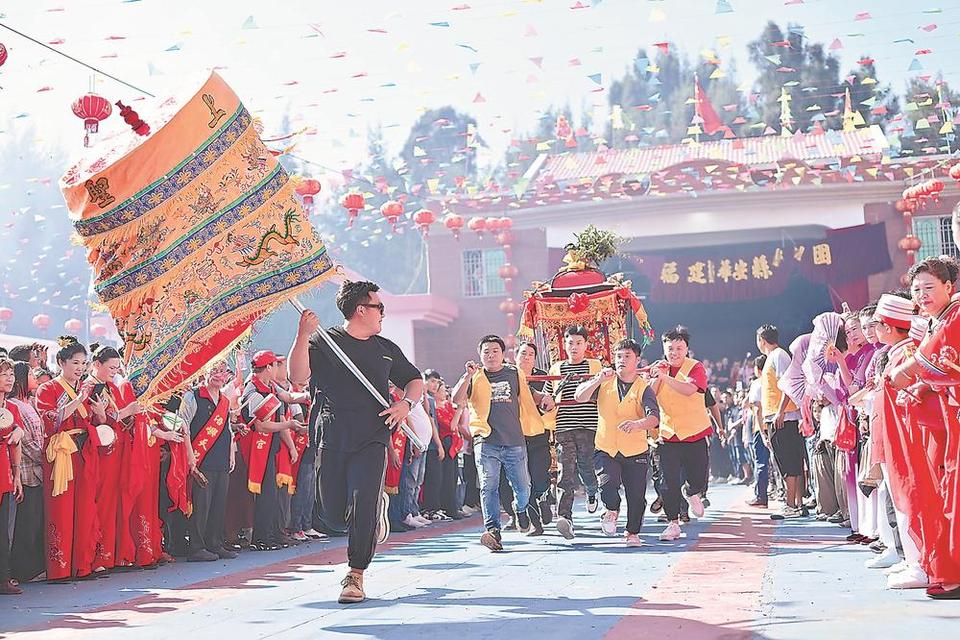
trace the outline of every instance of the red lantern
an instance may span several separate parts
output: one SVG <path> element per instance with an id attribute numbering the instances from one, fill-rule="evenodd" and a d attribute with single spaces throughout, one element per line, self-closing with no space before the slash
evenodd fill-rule
<path id="1" fill-rule="evenodd" d="M 470 230 L 475 232 L 478 236 L 478 237 L 482 238 L 483 232 L 486 228 L 486 219 L 482 217 L 472 217 L 469 221 L 467 225 Z"/>
<path id="2" fill-rule="evenodd" d="M 12 319 L 14 313 L 12 309 L 5 307 L 0 307 L 0 322 L 7 322 Z"/>
<path id="3" fill-rule="evenodd" d="M 6 47 L 0 42 L 0 67 L 7 61 L 8 53 Z"/>
<path id="4" fill-rule="evenodd" d="M 916 252 L 922 245 L 920 239 L 915 236 L 910 234 L 899 240 L 898 247 L 902 250 L 908 252 Z"/>
<path id="5" fill-rule="evenodd" d="M 347 210 L 349 215 L 348 222 L 348 228 L 352 227 L 359 211 L 365 207 L 365 200 L 363 195 L 359 193 L 347 193 L 341 200 L 341 206 Z"/>
<path id="6" fill-rule="evenodd" d="M 112 106 L 106 99 L 93 93 L 89 93 L 77 99 L 72 105 L 72 111 L 78 117 L 84 120 L 86 134 L 84 140 L 84 146 L 90 147 L 90 134 L 94 134 L 98 132 L 98 128 L 99 122 L 109 117 L 112 112 Z"/>
<path id="7" fill-rule="evenodd" d="M 430 209 L 420 209 L 414 214 L 413 219 L 415 223 L 420 229 L 421 233 L 424 238 L 428 237 L 429 226 L 436 221 L 436 216 Z"/>
<path id="8" fill-rule="evenodd" d="M 500 278 L 508 281 L 514 279 L 518 274 L 518 269 L 515 265 L 508 263 L 504 263 L 499 269 L 499 276 Z"/>
<path id="9" fill-rule="evenodd" d="M 949 177 L 955 180 L 960 181 L 960 162 L 952 166 L 949 171 Z"/>
<path id="10" fill-rule="evenodd" d="M 51 319 L 49 315 L 44 314 L 40 313 L 42 314 L 38 314 L 32 318 L 32 323 L 35 328 L 39 330 L 45 334 L 51 323 Z"/>
<path id="11" fill-rule="evenodd" d="M 500 218 L 496 217 L 487 217 L 485 220 L 485 226 L 486 230 L 491 232 L 495 232 L 499 230 L 500 226 L 499 227 Z"/>
<path id="12" fill-rule="evenodd" d="M 499 217 L 499 228 L 502 230 L 509 230 L 513 227 L 513 222 L 511 218 L 507 217 Z"/>
<path id="13" fill-rule="evenodd" d="M 106 326 L 102 324 L 93 324 L 90 328 L 91 335 L 97 338 L 101 338 L 105 336 L 108 330 Z"/>
<path id="14" fill-rule="evenodd" d="M 906 214 L 912 212 L 916 210 L 916 205 L 913 201 L 902 199 L 898 199 L 895 204 L 895 207 L 898 212 L 902 214 Z"/>
<path id="15" fill-rule="evenodd" d="M 499 308 L 502 313 L 507 314 L 514 314 L 519 310 L 519 305 L 511 298 L 507 298 L 499 304 Z"/>
<path id="16" fill-rule="evenodd" d="M 505 336 L 504 339 L 505 344 L 508 350 L 513 350 L 516 345 L 516 336 L 511 333 Z"/>
<path id="17" fill-rule="evenodd" d="M 313 204 L 313 197 L 321 191 L 321 185 L 319 181 L 311 178 L 308 178 L 301 181 L 299 185 L 295 188 L 296 193 L 302 197 L 304 205 L 311 208 Z"/>
<path id="18" fill-rule="evenodd" d="M 460 232 L 464 225 L 463 217 L 457 214 L 449 213 L 443 217 L 443 225 L 450 230 L 457 241 L 460 237 Z"/>
<path id="19" fill-rule="evenodd" d="M 399 201 L 390 200 L 381 205 L 380 210 L 381 214 L 388 222 L 391 226 L 394 232 L 398 232 L 397 223 L 403 212 L 403 206 Z"/>
<path id="20" fill-rule="evenodd" d="M 78 319 L 72 318 L 67 320 L 64 324 L 65 329 L 72 334 L 76 334 L 80 331 L 82 327 L 82 322 Z"/>

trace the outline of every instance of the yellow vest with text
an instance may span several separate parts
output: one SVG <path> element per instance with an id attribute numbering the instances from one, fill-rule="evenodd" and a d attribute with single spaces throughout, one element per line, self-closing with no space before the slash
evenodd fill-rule
<path id="1" fill-rule="evenodd" d="M 761 405 L 763 418 L 773 417 L 777 412 L 784 392 L 779 389 L 773 358 L 768 356 L 761 374 Z M 798 410 L 793 401 L 788 399 L 785 409 L 788 412 Z"/>
<path id="2" fill-rule="evenodd" d="M 705 404 L 704 395 L 696 391 L 688 397 L 674 390 L 665 382 L 661 382 L 656 395 L 661 409 L 660 424 L 660 432 L 664 439 L 675 438 L 683 440 L 703 432 L 712 426 Z M 688 375 L 698 361 L 686 357 L 675 378 L 680 382 L 690 382 Z"/>
<path id="3" fill-rule="evenodd" d="M 491 405 L 492 387 L 482 368 L 472 377 L 470 394 L 468 400 L 471 411 L 470 429 L 473 436 L 487 437 L 492 432 L 488 421 Z M 519 414 L 522 433 L 527 437 L 539 435 L 544 433 L 544 425 L 523 372 L 516 368 L 519 381 Z"/>
<path id="4" fill-rule="evenodd" d="M 615 377 L 600 384 L 597 398 L 599 418 L 595 442 L 595 448 L 613 456 L 619 453 L 626 457 L 638 455 L 648 450 L 647 438 L 650 431 L 644 430 L 627 433 L 618 430 L 618 425 L 627 420 L 643 420 L 646 416 L 642 400 L 643 395 L 648 386 L 646 382 L 639 377 L 634 381 L 626 395 L 621 400 L 619 396 L 618 379 Z"/>
<path id="5" fill-rule="evenodd" d="M 543 415 L 543 422 L 545 428 L 552 431 L 556 429 L 556 421 L 558 408 L 554 408 L 553 410 Z M 589 365 L 589 375 L 596 375 L 602 370 L 602 363 L 597 359 L 588 358 L 585 360 Z M 547 375 L 556 376 L 561 376 L 561 366 L 565 361 L 559 361 L 552 364 Z M 570 383 L 575 387 L 584 381 L 582 380 L 575 380 Z M 560 382 L 554 381 L 553 388 Z M 556 397 L 554 398 L 559 401 Z"/>

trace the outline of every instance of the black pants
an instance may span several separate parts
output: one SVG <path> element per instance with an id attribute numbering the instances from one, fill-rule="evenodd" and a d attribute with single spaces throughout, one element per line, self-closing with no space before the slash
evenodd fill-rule
<path id="1" fill-rule="evenodd" d="M 187 543 L 186 536 L 187 530 L 186 517 L 180 509 L 170 510 L 173 505 L 166 483 L 166 479 L 170 465 L 170 454 L 166 449 L 162 449 L 161 457 L 159 503 L 160 517 L 163 524 L 163 548 L 172 555 L 179 556 L 185 555 L 187 551 Z"/>
<path id="2" fill-rule="evenodd" d="M 680 488 L 686 479 L 689 495 L 700 494 L 707 489 L 709 459 L 707 438 L 692 442 L 675 442 L 665 441 L 659 447 L 659 460 L 662 476 L 661 494 L 665 513 L 671 521 L 678 519 L 681 509 L 682 494 Z"/>
<path id="3" fill-rule="evenodd" d="M 539 515 L 539 502 L 546 498 L 551 485 L 550 470 L 551 461 L 549 435 L 545 433 L 535 436 L 525 437 L 528 461 L 528 469 L 531 480 L 531 492 L 528 509 L 535 509 Z M 505 472 L 502 468 L 499 487 L 501 506 L 505 512 L 513 516 L 513 506 L 514 495 L 507 479 Z"/>
<path id="4" fill-rule="evenodd" d="M 10 575 L 23 583 L 28 582 L 45 571 L 45 558 L 44 539 L 45 523 L 42 486 L 30 487 L 24 486 L 24 500 L 17 506 L 15 527 L 11 554 Z"/>
<path id="5" fill-rule="evenodd" d="M 599 450 L 595 454 L 595 465 L 597 472 L 601 500 L 608 511 L 620 511 L 621 501 L 619 489 L 623 485 L 627 506 L 627 532 L 637 534 L 641 528 L 646 506 L 645 496 L 648 461 L 648 453 L 626 457 L 619 453 L 614 456 Z"/>
<path id="6" fill-rule="evenodd" d="M 228 471 L 203 471 L 209 483 L 204 487 L 194 480 L 192 490 L 193 511 L 187 523 L 190 541 L 190 553 L 205 549 L 215 552 L 223 546 L 224 524 L 228 489 L 230 480 Z"/>
<path id="7" fill-rule="evenodd" d="M 475 457 L 472 453 L 463 455 L 463 480 L 465 487 L 464 504 L 476 509 L 480 509 L 480 501 L 479 484 Z"/>
<path id="8" fill-rule="evenodd" d="M 427 456 L 425 465 L 424 478 L 422 489 L 422 511 L 433 512 L 440 510 L 442 507 L 441 501 L 443 472 L 442 465 L 443 461 L 440 460 L 438 451 L 431 449 L 425 455 Z"/>
<path id="9" fill-rule="evenodd" d="M 443 460 L 439 461 L 439 474 L 438 478 L 439 484 L 438 505 L 447 515 L 452 517 L 459 514 L 459 506 L 456 499 L 457 492 L 458 462 L 457 458 L 449 455 L 450 447 L 452 443 L 452 437 L 448 436 L 443 438 L 441 442 L 446 455 Z"/>
<path id="10" fill-rule="evenodd" d="M 255 496 L 253 533 L 252 542 L 271 544 L 281 542 L 280 523 L 280 511 L 277 485 L 276 480 L 276 451 L 271 447 L 261 485 L 261 493 Z M 274 438 L 279 439 L 279 435 L 275 433 Z"/>
<path id="11" fill-rule="evenodd" d="M 3 494 L 0 498 L 0 582 L 8 580 L 10 576 L 10 553 L 11 543 L 9 535 L 9 524 L 10 520 L 11 506 L 14 502 L 14 496 L 12 491 Z"/>
<path id="12" fill-rule="evenodd" d="M 325 516 L 334 521 L 344 519 L 347 527 L 348 541 L 348 564 L 351 569 L 365 570 L 372 560 L 376 549 L 378 509 L 378 504 L 383 488 L 386 466 L 386 447 L 380 443 L 369 443 L 355 453 L 320 449 L 319 492 Z"/>

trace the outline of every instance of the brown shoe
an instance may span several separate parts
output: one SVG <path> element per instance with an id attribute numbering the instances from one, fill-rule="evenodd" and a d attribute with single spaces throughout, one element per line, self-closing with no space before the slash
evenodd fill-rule
<path id="1" fill-rule="evenodd" d="M 343 588 L 339 597 L 338 602 L 342 604 L 360 603 L 366 598 L 363 589 L 363 578 L 362 574 L 349 571 L 341 583 Z"/>
<path id="2" fill-rule="evenodd" d="M 0 581 L 0 595 L 21 595 L 23 592 L 13 581 L 8 579 L 9 580 Z"/>

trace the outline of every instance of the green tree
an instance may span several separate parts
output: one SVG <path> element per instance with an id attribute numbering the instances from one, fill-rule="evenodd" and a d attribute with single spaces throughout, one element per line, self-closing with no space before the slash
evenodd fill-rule
<path id="1" fill-rule="evenodd" d="M 477 175 L 476 158 L 477 147 L 484 144 L 476 132 L 476 120 L 472 117 L 459 112 L 452 105 L 426 111 L 412 127 L 400 154 L 406 169 L 404 177 L 408 185 L 421 185 L 419 189 L 429 189 L 428 181 L 436 180 L 435 188 L 450 191 L 457 189 L 466 182 L 474 183 Z"/>
<path id="2" fill-rule="evenodd" d="M 906 87 L 903 98 L 904 102 L 903 114 L 891 120 L 888 126 L 888 134 L 892 134 L 895 142 L 898 137 L 902 155 L 910 155 L 951 153 L 957 150 L 956 131 L 946 122 L 955 116 L 955 111 L 960 102 L 960 94 L 952 90 L 946 81 L 940 76 L 929 81 L 918 77 L 911 78 Z"/>
<path id="3" fill-rule="evenodd" d="M 860 58 L 857 69 L 848 73 L 844 81 L 843 88 L 850 88 L 851 106 L 853 110 L 858 111 L 866 124 L 877 124 L 886 131 L 888 125 L 900 112 L 899 100 L 890 86 L 880 84 L 874 62 L 869 56 L 865 55 Z"/>
<path id="4" fill-rule="evenodd" d="M 759 37 L 748 45 L 749 59 L 756 67 L 759 73 L 754 90 L 757 114 L 763 127 L 758 127 L 760 134 L 768 127 L 780 132 L 781 106 L 781 90 L 786 88 L 791 98 L 790 108 L 793 119 L 793 131 L 809 131 L 816 121 L 825 129 L 838 129 L 841 124 L 843 91 L 840 85 L 838 58 L 825 52 L 822 44 L 806 42 L 801 25 L 789 24 L 785 34 L 775 22 L 769 21 Z"/>

